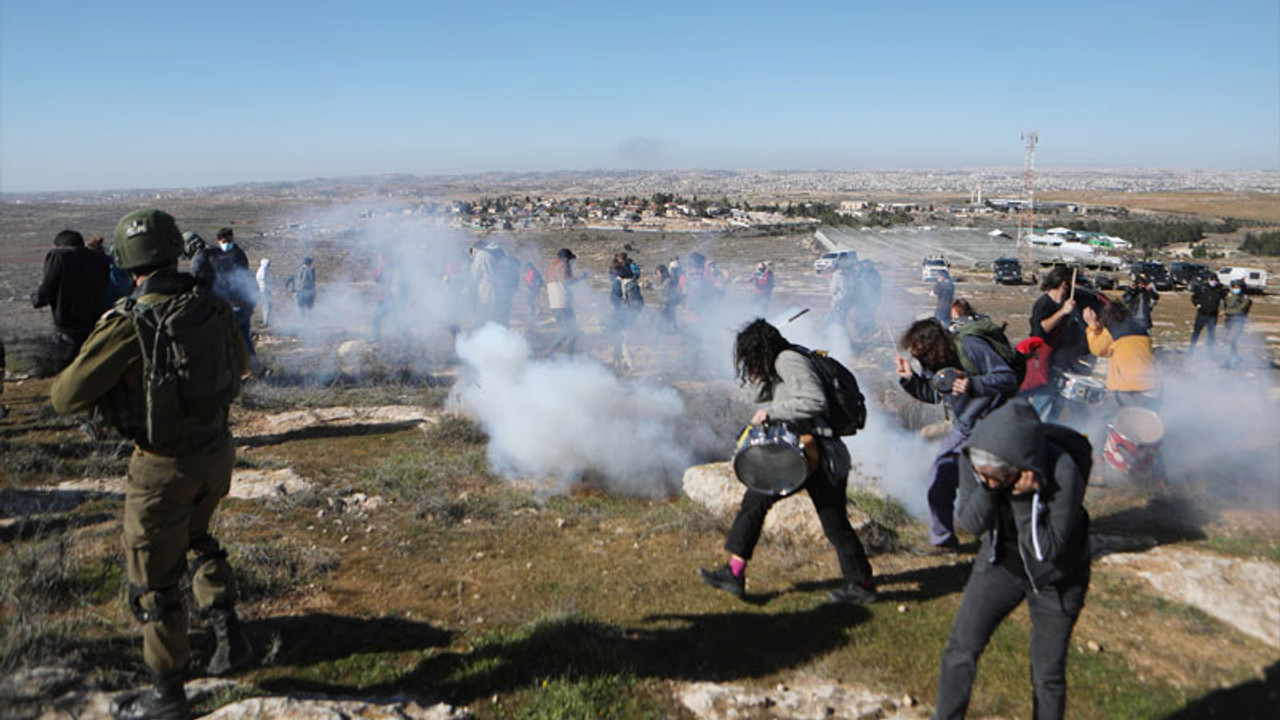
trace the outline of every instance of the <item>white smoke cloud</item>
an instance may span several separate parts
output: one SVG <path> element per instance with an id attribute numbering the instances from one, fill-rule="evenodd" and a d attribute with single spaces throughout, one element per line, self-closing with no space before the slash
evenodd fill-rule
<path id="1" fill-rule="evenodd" d="M 526 339 L 491 323 L 457 339 L 457 356 L 470 367 L 471 376 L 461 381 L 455 391 L 460 406 L 477 416 L 490 437 L 489 461 L 502 474 L 546 478 L 550 491 L 561 491 L 588 474 L 598 475 L 610 491 L 631 495 L 660 496 L 674 491 L 685 468 L 693 462 L 689 442 L 678 434 L 678 422 L 685 409 L 682 399 L 672 388 L 620 381 L 605 366 L 588 358 L 569 358 L 555 361 L 531 359 Z"/>

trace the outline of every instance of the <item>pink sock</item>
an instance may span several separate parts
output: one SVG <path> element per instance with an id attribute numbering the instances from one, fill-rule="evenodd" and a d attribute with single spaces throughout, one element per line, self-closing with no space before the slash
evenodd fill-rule
<path id="1" fill-rule="evenodd" d="M 745 560 L 737 557 L 732 557 L 729 561 L 729 566 L 734 577 L 743 577 L 745 570 L 747 564 Z"/>

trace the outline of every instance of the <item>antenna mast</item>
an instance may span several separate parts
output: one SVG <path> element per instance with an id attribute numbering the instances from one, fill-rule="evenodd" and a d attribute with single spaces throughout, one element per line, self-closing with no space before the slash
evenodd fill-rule
<path id="1" fill-rule="evenodd" d="M 1033 255 L 1029 237 L 1034 233 L 1035 211 L 1035 168 L 1034 159 L 1035 149 L 1038 142 L 1038 132 L 1034 131 L 1023 132 L 1020 138 L 1024 141 L 1025 149 L 1024 190 L 1024 205 L 1019 224 L 1016 246 L 1018 259 L 1025 267 L 1029 268 L 1033 262 Z"/>

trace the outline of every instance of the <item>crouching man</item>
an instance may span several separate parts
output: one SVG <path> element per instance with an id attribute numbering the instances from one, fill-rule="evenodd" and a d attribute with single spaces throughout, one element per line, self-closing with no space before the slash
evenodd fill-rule
<path id="1" fill-rule="evenodd" d="M 154 690 L 121 694 L 111 703 L 112 716 L 129 720 L 187 718 L 189 713 L 182 680 L 189 657 L 187 615 L 180 582 L 188 571 L 187 554 L 192 552 L 191 587 L 200 612 L 211 619 L 217 644 L 207 672 L 222 675 L 250 663 L 253 653 L 234 610 L 235 584 L 225 551 L 209 533 L 210 521 L 229 488 L 235 452 L 228 426 L 228 408 L 248 367 L 248 356 L 230 307 L 176 268 L 184 241 L 173 217 L 159 210 L 129 212 L 119 223 L 113 240 L 116 263 L 132 274 L 137 289 L 100 319 L 75 359 L 55 380 L 50 393 L 56 410 L 66 413 L 93 410 L 136 442 L 127 477 L 123 528 L 130 609 L 142 625 L 144 658 L 154 677 Z"/>
<path id="2" fill-rule="evenodd" d="M 1089 583 L 1088 515 L 1082 505 L 1091 459 L 1091 448 L 1086 437 L 1062 426 L 1042 424 L 1034 408 L 1024 399 L 1014 399 L 978 423 L 961 455 L 960 502 L 955 524 L 962 529 L 983 539 L 941 662 L 935 719 L 963 718 L 966 712 L 979 657 L 996 628 L 1023 600 L 1027 601 L 1032 625 L 1030 654 L 1034 701 L 1033 717 L 1046 720 L 1064 717 L 1066 696 L 1065 666 L 1071 633 L 1083 606 Z"/>

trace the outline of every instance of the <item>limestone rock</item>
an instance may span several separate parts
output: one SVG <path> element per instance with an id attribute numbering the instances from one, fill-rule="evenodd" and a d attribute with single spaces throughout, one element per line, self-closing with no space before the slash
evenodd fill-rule
<path id="1" fill-rule="evenodd" d="M 1097 562 L 1104 565 L 1125 570 L 1145 579 L 1165 598 L 1190 605 L 1274 647 L 1280 647 L 1280 564 L 1266 561 L 1228 557 L 1211 552 L 1171 546 L 1159 546 L 1145 552 L 1109 554 Z"/>
<path id="2" fill-rule="evenodd" d="M 683 475 L 683 492 L 692 500 L 704 506 L 713 514 L 728 524 L 737 512 L 745 487 L 736 479 L 729 461 L 689 467 Z M 762 534 L 766 541 L 783 544 L 809 544 L 826 542 L 820 523 L 811 503 L 805 493 L 801 492 L 780 501 L 772 507 L 766 519 Z M 848 509 L 852 525 L 869 551 L 880 551 L 890 548 L 895 540 L 893 532 L 873 521 L 850 503 Z"/>
<path id="3" fill-rule="evenodd" d="M 749 717 L 761 720 L 825 720 L 829 717 L 890 720 L 918 720 L 929 717 L 926 709 L 902 707 L 891 697 L 860 687 L 839 684 L 815 678 L 801 678 L 794 682 L 765 689 L 752 688 L 738 685 L 720 685 L 708 682 L 678 683 L 674 689 L 674 696 L 700 720 L 730 720 Z"/>
<path id="4" fill-rule="evenodd" d="M 372 700 L 279 697 L 249 698 L 223 707 L 204 717 L 208 720 L 465 720 L 473 716 L 470 711 L 445 704 L 423 705 L 416 701 L 402 699 Z"/>

